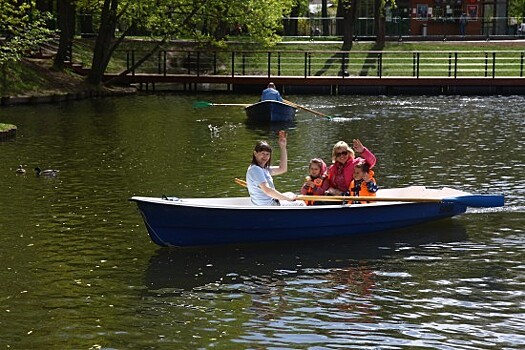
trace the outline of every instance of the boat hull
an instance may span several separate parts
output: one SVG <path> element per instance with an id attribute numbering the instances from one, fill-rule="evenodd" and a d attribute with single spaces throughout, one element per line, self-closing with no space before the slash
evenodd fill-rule
<path id="1" fill-rule="evenodd" d="M 164 200 L 148 197 L 134 197 L 130 199 L 136 202 L 141 213 L 151 239 L 160 246 L 199 246 L 270 241 L 293 240 L 350 236 L 401 228 L 454 216 L 466 212 L 467 206 L 461 203 L 435 202 L 416 203 L 410 202 L 380 203 L 349 205 L 336 205 L 297 207 L 261 207 L 246 205 L 223 205 L 217 201 L 210 204 L 194 204 L 191 199 L 185 200 Z M 248 203 L 249 199 L 236 199 Z"/>
<path id="2" fill-rule="evenodd" d="M 267 100 L 256 103 L 245 108 L 245 111 L 249 120 L 255 122 L 278 122 L 280 123 L 291 122 L 295 119 L 296 110 L 295 108 L 283 102 Z"/>

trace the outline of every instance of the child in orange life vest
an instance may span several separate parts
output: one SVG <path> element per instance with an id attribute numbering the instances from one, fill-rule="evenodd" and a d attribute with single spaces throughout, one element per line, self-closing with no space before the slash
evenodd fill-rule
<path id="1" fill-rule="evenodd" d="M 370 165 L 365 162 L 361 162 L 355 165 L 353 179 L 350 184 L 349 188 L 349 192 L 351 196 L 375 196 L 378 189 L 378 187 L 374 178 L 374 171 L 370 169 Z M 367 203 L 367 201 L 355 201 L 354 204 L 361 203 Z"/>
<path id="2" fill-rule="evenodd" d="M 309 168 L 309 176 L 306 176 L 306 181 L 301 189 L 301 195 L 324 195 L 325 192 L 329 185 L 327 181 L 324 181 L 327 177 L 326 171 L 327 167 L 325 163 L 322 159 L 318 158 L 310 159 Z M 305 201 L 307 205 L 313 205 L 315 201 Z"/>

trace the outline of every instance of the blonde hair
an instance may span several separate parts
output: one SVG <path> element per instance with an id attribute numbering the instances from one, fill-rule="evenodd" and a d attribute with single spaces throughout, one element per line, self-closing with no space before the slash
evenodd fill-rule
<path id="1" fill-rule="evenodd" d="M 352 158 L 355 158 L 355 154 L 353 150 L 346 142 L 342 141 L 338 141 L 333 147 L 332 152 L 332 161 L 334 161 L 335 163 L 336 157 L 336 150 L 343 148 L 351 154 Z"/>

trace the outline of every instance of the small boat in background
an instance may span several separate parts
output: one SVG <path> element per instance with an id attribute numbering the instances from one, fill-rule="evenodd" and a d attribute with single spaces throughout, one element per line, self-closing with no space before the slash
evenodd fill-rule
<path id="1" fill-rule="evenodd" d="M 283 123 L 286 122 L 290 122 L 294 120 L 296 112 L 296 108 L 286 103 L 272 100 L 266 100 L 253 104 L 249 106 L 245 107 L 245 111 L 249 120 L 255 122 L 279 122 Z"/>
<path id="2" fill-rule="evenodd" d="M 449 188 L 429 189 L 423 186 L 413 186 L 404 188 L 380 189 L 373 203 L 357 204 L 338 203 L 333 205 L 305 206 L 253 206 L 249 197 L 215 198 L 187 198 L 165 197 L 159 198 L 134 196 L 130 200 L 136 202 L 150 237 L 154 242 L 162 246 L 200 246 L 270 241 L 298 240 L 320 238 L 345 237 L 402 228 L 455 216 L 464 213 L 468 207 L 496 207 L 504 205 L 504 195 L 477 195 Z"/>

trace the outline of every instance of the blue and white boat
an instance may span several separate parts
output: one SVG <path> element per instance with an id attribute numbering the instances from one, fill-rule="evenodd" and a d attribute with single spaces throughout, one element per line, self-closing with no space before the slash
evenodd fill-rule
<path id="1" fill-rule="evenodd" d="M 136 202 L 152 241 L 162 246 L 200 246 L 271 241 L 294 240 L 350 236 L 401 228 L 451 217 L 464 213 L 468 207 L 496 207 L 504 205 L 504 195 L 476 195 L 450 188 L 430 189 L 423 186 L 413 186 L 404 188 L 380 189 L 377 193 L 376 202 L 363 204 L 347 204 L 339 202 L 335 204 L 314 206 L 252 206 L 249 197 L 215 198 L 185 198 L 167 197 L 159 198 L 134 196 L 130 200 Z"/>
<path id="2" fill-rule="evenodd" d="M 296 112 L 296 108 L 289 105 L 283 102 L 276 101 L 270 100 L 266 100 L 253 104 L 249 106 L 245 107 L 245 111 L 249 120 L 253 122 L 270 122 L 274 123 L 275 122 L 282 123 L 291 122 L 294 120 Z"/>

